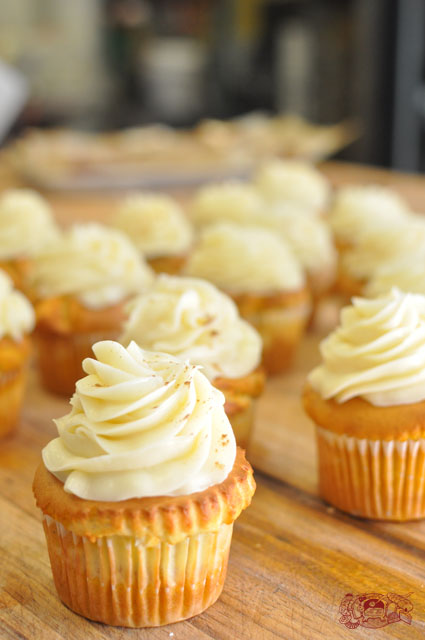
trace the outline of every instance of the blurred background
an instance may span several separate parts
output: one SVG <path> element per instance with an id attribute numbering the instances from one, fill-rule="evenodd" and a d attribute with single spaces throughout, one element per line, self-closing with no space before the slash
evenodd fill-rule
<path id="1" fill-rule="evenodd" d="M 160 122 L 179 127 L 191 126 L 203 118 L 228 118 L 259 109 L 272 114 L 288 110 L 320 124 L 334 123 L 350 116 L 360 119 L 363 135 L 338 156 L 355 161 L 416 171 L 425 170 L 425 148 L 422 129 L 425 110 L 424 67 L 425 3 L 420 0 L 15 0 L 0 3 L 0 60 L 21 73 L 29 85 L 24 108 L 6 136 L 9 141 L 27 127 L 65 126 L 96 131 Z"/>

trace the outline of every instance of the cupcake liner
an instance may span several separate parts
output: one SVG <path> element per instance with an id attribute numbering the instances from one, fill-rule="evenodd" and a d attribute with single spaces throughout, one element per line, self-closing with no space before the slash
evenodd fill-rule
<path id="1" fill-rule="evenodd" d="M 113 625 L 132 627 L 160 626 L 188 618 L 200 613 L 216 601 L 221 593 L 225 578 L 233 524 L 221 524 L 217 530 L 188 536 L 176 544 L 161 542 L 151 545 L 144 545 L 138 537 L 114 535 L 101 537 L 76 535 L 48 515 L 43 515 L 43 522 L 55 585 L 60 599 L 73 611 L 90 619 Z"/>
<path id="2" fill-rule="evenodd" d="M 375 519 L 399 521 L 411 520 L 425 517 L 425 439 L 389 440 L 389 441 L 350 437 L 336 434 L 320 427 L 316 427 L 319 463 L 319 486 L 320 494 L 325 500 L 342 510 L 357 516 Z"/>
<path id="3" fill-rule="evenodd" d="M 302 306 L 287 308 L 271 308 L 262 310 L 244 317 L 258 330 L 263 340 L 263 364 L 267 374 L 274 375 L 283 372 L 291 365 L 297 348 L 307 324 L 310 312 L 310 304 L 303 304 Z"/>
<path id="4" fill-rule="evenodd" d="M 35 338 L 38 354 L 38 364 L 43 386 L 51 392 L 62 395 L 70 396 L 74 393 L 76 381 L 83 377 L 82 362 L 85 358 L 93 356 L 92 345 L 101 340 L 116 340 L 120 331 L 103 330 L 105 331 L 68 334 L 62 334 L 44 331 L 35 331 Z"/>
<path id="5" fill-rule="evenodd" d="M 27 376 L 27 366 L 5 372 L 0 372 L 0 437 L 4 437 L 10 433 L 16 428 L 19 418 Z"/>

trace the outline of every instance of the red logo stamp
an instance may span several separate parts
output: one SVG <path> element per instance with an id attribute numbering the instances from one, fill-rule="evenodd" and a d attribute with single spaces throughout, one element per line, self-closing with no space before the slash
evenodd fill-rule
<path id="1" fill-rule="evenodd" d="M 340 604 L 339 611 L 340 615 L 339 622 L 350 629 L 354 629 L 360 626 L 371 629 L 377 629 L 399 621 L 403 622 L 410 625 L 412 619 L 410 613 L 413 609 L 413 606 L 409 599 L 412 593 L 410 593 L 404 596 L 393 593 L 382 594 L 378 593 L 366 593 L 358 595 L 346 594 Z"/>

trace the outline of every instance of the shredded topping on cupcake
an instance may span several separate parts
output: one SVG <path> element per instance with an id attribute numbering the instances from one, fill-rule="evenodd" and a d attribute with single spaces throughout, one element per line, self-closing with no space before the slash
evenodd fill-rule
<path id="1" fill-rule="evenodd" d="M 13 289 L 13 283 L 7 274 L 0 270 L 0 339 L 4 337 L 10 337 L 17 341 L 21 339 L 23 335 L 31 332 L 34 327 L 35 321 L 35 314 L 32 306 L 25 296 L 20 292 Z"/>
<path id="2" fill-rule="evenodd" d="M 321 343 L 322 364 L 312 371 L 309 377 L 310 384 L 325 399 L 333 398 L 338 402 L 344 402 L 355 397 L 362 397 L 375 406 L 385 406 L 414 403 L 425 399 L 425 296 L 412 294 L 404 294 L 394 287 L 388 295 L 372 300 L 354 298 L 351 306 L 342 309 L 340 326 Z"/>
<path id="3" fill-rule="evenodd" d="M 270 292 L 298 290 L 304 287 L 304 277 L 302 268 L 290 248 L 276 232 L 256 226 L 243 227 L 236 224 L 221 223 L 206 228 L 201 234 L 198 244 L 188 261 L 184 270 L 187 275 L 208 279 L 222 289 L 233 292 L 253 292 L 266 293 Z"/>
<path id="4" fill-rule="evenodd" d="M 30 257 L 35 254 L 50 241 L 58 238 L 59 232 L 55 224 L 49 204 L 36 192 L 29 189 L 10 189 L 3 192 L 0 198 L 0 259 L 5 260 L 23 257 Z"/>
<path id="5" fill-rule="evenodd" d="M 164 195 L 148 193 L 137 193 L 128 197 L 121 205 L 113 222 L 114 226 L 126 233 L 145 256 L 149 258 L 185 254 L 189 249 L 193 240 L 193 234 L 191 225 L 176 201 L 169 197 Z"/>
<path id="6" fill-rule="evenodd" d="M 72 409 L 69 414 L 55 421 L 60 435 L 43 449 L 44 464 L 63 484 L 66 491 L 84 499 L 114 501 L 150 496 L 191 494 L 223 481 L 232 469 L 236 454 L 236 445 L 232 429 L 223 407 L 224 397 L 196 367 L 165 354 L 144 351 L 133 342 L 126 348 L 112 340 L 95 343 L 93 349 L 96 359 L 88 358 L 83 361 L 83 369 L 88 375 L 76 383 L 76 391 L 71 401 Z"/>
<path id="7" fill-rule="evenodd" d="M 139 292 L 149 285 L 153 278 L 152 270 L 146 265 L 133 244 L 123 232 L 93 223 L 76 225 L 66 232 L 60 240 L 49 245 L 35 260 L 32 285 L 41 298 L 47 298 L 73 294 L 88 308 L 99 309 L 116 304 L 130 295 Z"/>
<path id="8" fill-rule="evenodd" d="M 261 338 L 254 328 L 239 317 L 237 308 L 233 301 L 211 284 L 201 279 L 185 278 L 161 275 L 156 280 L 151 289 L 131 302 L 128 307 L 130 314 L 120 342 L 126 345 L 133 339 L 142 347 L 154 351 L 166 352 L 197 365 L 202 365 L 202 371 L 211 380 L 219 376 L 230 378 L 239 378 L 252 372 L 260 363 L 262 346 Z"/>

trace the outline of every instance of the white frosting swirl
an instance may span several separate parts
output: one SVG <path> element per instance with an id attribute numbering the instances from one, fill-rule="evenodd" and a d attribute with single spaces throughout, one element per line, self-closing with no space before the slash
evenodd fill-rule
<path id="1" fill-rule="evenodd" d="M 358 243 L 345 251 L 341 261 L 344 271 L 358 279 L 369 280 L 384 265 L 390 262 L 397 261 L 408 255 L 422 255 L 422 261 L 425 261 L 425 221 L 418 216 L 409 216 L 405 221 L 396 223 L 389 223 L 384 227 L 364 235 Z"/>
<path id="2" fill-rule="evenodd" d="M 289 244 L 296 257 L 307 272 L 314 272 L 322 269 L 335 270 L 337 256 L 330 230 L 322 219 L 305 213 L 305 209 L 291 203 L 285 203 L 276 206 L 264 213 L 261 220 L 262 225 L 275 231 Z"/>
<path id="3" fill-rule="evenodd" d="M 201 279 L 173 277 L 163 274 L 157 278 L 151 289 L 131 302 L 128 307 L 130 314 L 120 341 L 125 345 L 134 340 L 141 348 L 169 353 L 183 360 L 188 360 L 193 364 L 202 365 L 202 371 L 211 381 L 220 376 L 231 378 L 238 378 L 247 375 L 259 365 L 261 358 L 262 342 L 258 333 L 250 324 L 239 317 L 237 308 L 233 301 L 209 283 Z"/>
<path id="4" fill-rule="evenodd" d="M 200 189 L 195 195 L 190 207 L 190 216 L 193 222 L 198 226 L 204 226 L 222 221 L 226 221 L 247 224 L 255 222 L 258 217 L 261 213 L 264 205 L 263 200 L 255 188 L 251 185 L 246 183 L 235 181 L 222 182 L 224 183 L 208 185 Z"/>
<path id="5" fill-rule="evenodd" d="M 378 269 L 369 283 L 366 287 L 365 294 L 369 297 L 375 297 L 387 293 L 394 286 L 404 292 L 415 293 L 425 295 L 425 263 L 423 255 L 409 254 L 396 262 L 384 265 Z"/>
<path id="6" fill-rule="evenodd" d="M 193 240 L 192 227 L 177 202 L 168 196 L 151 193 L 139 193 L 131 195 L 122 203 L 113 222 L 114 226 L 126 233 L 145 256 L 150 258 L 183 254 L 189 250 Z"/>
<path id="7" fill-rule="evenodd" d="M 190 257 L 184 269 L 186 275 L 205 278 L 221 288 L 233 292 L 269 292 L 299 290 L 304 286 L 304 275 L 301 267 L 288 245 L 275 232 L 256 226 L 245 227 L 228 223 L 220 223 L 206 228 L 201 234 L 197 246 Z"/>
<path id="8" fill-rule="evenodd" d="M 409 209 L 407 205 L 397 193 L 388 188 L 375 185 L 349 185 L 341 188 L 337 191 L 329 214 L 328 221 L 336 237 L 354 244 L 363 237 L 387 227 L 392 224 L 402 222 L 409 214 Z"/>
<path id="9" fill-rule="evenodd" d="M 134 342 L 126 349 L 117 342 L 105 341 L 94 344 L 93 349 L 96 359 L 88 358 L 83 361 L 83 369 L 88 375 L 77 382 L 70 413 L 56 421 L 59 437 L 51 441 L 43 450 L 44 465 L 64 484 L 64 490 L 87 500 L 114 501 L 151 496 L 191 494 L 223 481 L 232 469 L 236 454 L 236 445 L 232 429 L 223 407 L 224 397 L 196 367 L 165 354 L 142 351 Z"/>
<path id="10" fill-rule="evenodd" d="M 36 257 L 32 284 L 40 297 L 45 298 L 67 295 L 75 295 L 88 308 L 98 309 L 116 304 L 131 294 L 139 292 L 151 282 L 153 277 L 152 273 L 128 238 L 122 232 L 94 223 L 76 225 L 66 232 L 59 241 L 51 244 Z"/>
<path id="11" fill-rule="evenodd" d="M 53 219 L 50 207 L 46 200 L 36 192 L 29 189 L 11 189 L 4 192 L 0 198 L 0 259 L 6 260 L 23 257 L 31 257 L 50 241 L 55 239 L 59 233 Z"/>
<path id="12" fill-rule="evenodd" d="M 330 184 L 326 177 L 311 164 L 297 160 L 273 160 L 259 169 L 254 179 L 256 185 L 261 193 L 268 201 L 277 202 L 281 201 L 288 202 L 294 202 L 312 212 L 318 212 L 326 206 L 330 193 Z"/>
<path id="13" fill-rule="evenodd" d="M 12 281 L 6 273 L 0 270 L 0 340 L 4 337 L 10 337 L 17 341 L 21 339 L 23 335 L 31 332 L 35 324 L 35 314 L 32 306 L 25 296 L 19 291 L 13 289 L 13 285 Z"/>
<path id="14" fill-rule="evenodd" d="M 405 294 L 394 288 L 388 295 L 372 300 L 354 297 L 352 305 L 341 310 L 341 325 L 321 343 L 322 365 L 313 370 L 309 377 L 310 384 L 325 399 L 334 398 L 339 404 L 355 397 L 362 397 L 375 406 L 389 406 L 419 402 L 425 399 L 425 297 L 421 295 Z"/>

